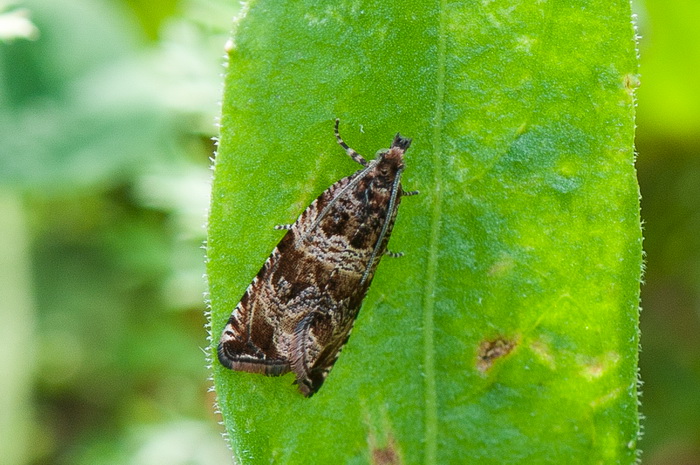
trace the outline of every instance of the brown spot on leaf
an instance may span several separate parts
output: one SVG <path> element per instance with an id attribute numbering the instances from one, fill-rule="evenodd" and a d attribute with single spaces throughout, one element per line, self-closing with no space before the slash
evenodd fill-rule
<path id="1" fill-rule="evenodd" d="M 500 336 L 494 339 L 483 341 L 479 347 L 476 366 L 482 372 L 488 371 L 492 366 L 496 359 L 506 356 L 514 349 L 517 344 L 516 339 L 509 339 Z"/>
<path id="2" fill-rule="evenodd" d="M 399 465 L 403 463 L 401 459 L 393 436 L 389 436 L 386 446 L 380 447 L 373 443 L 371 448 L 372 460 L 372 465 Z"/>
<path id="3" fill-rule="evenodd" d="M 385 406 L 379 406 L 379 412 L 372 416 L 364 404 L 364 400 L 360 400 L 363 407 L 365 422 L 368 429 L 367 434 L 368 458 L 371 465 L 403 465 L 404 463 L 402 452 L 394 434 Z"/>

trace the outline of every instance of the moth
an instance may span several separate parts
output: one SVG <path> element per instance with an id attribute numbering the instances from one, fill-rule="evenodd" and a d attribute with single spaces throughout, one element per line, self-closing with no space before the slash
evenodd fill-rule
<path id="1" fill-rule="evenodd" d="M 404 155 L 412 140 L 396 134 L 389 149 L 378 152 L 376 158 L 369 162 L 346 144 L 340 136 L 336 119 L 334 132 L 338 143 L 352 159 L 364 167 L 358 171 L 338 181 L 326 190 L 303 211 L 295 223 L 275 227 L 288 230 L 244 293 L 225 326 L 217 350 L 220 364 L 233 370 L 277 376 L 293 371 L 300 392 L 309 398 L 320 389 L 348 339 L 364 298 L 383 255 L 401 256 L 387 251 L 387 247 L 402 196 L 415 195 L 418 191 L 404 192 L 400 182 L 404 166 Z"/>

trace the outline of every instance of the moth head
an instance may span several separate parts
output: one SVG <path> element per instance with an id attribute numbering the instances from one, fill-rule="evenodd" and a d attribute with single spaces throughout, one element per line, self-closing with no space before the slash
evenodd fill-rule
<path id="1" fill-rule="evenodd" d="M 405 138 L 400 135 L 400 133 L 397 133 L 392 142 L 391 148 L 397 148 L 401 149 L 402 152 L 404 152 L 410 147 L 412 140 L 411 138 Z"/>
<path id="2" fill-rule="evenodd" d="M 402 171 L 404 168 L 404 164 L 403 157 L 405 152 L 409 147 L 413 139 L 403 137 L 397 133 L 392 143 L 391 147 L 387 150 L 381 151 L 379 155 L 383 161 L 382 165 L 384 165 L 382 168 L 388 172 L 382 174 L 387 174 L 391 171 Z"/>

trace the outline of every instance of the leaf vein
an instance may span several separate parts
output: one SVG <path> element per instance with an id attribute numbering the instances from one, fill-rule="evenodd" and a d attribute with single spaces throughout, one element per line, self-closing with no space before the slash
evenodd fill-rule
<path id="1" fill-rule="evenodd" d="M 446 7 L 445 0 L 441 0 L 439 5 L 437 65 L 436 74 L 436 100 L 433 121 L 432 141 L 433 151 L 432 155 L 434 171 L 433 201 L 431 206 L 430 233 L 423 308 L 423 320 L 425 403 L 425 447 L 424 464 L 437 464 L 437 447 L 438 425 L 434 333 L 434 316 L 440 229 L 442 205 L 442 173 L 441 168 L 442 130 L 443 110 L 445 95 L 446 35 Z"/>

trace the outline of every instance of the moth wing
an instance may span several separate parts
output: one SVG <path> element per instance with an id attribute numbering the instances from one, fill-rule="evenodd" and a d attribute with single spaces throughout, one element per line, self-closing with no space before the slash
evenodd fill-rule
<path id="1" fill-rule="evenodd" d="M 265 286 L 267 274 L 270 267 L 271 258 L 264 266 L 257 278 L 253 281 L 232 313 L 223 331 L 217 350 L 218 358 L 222 365 L 233 370 L 264 374 L 270 376 L 279 376 L 290 371 L 289 361 L 277 351 L 277 340 L 275 328 L 266 317 L 266 308 L 270 303 L 269 289 Z"/>
<path id="2" fill-rule="evenodd" d="M 296 375 L 296 381 L 302 394 L 309 397 L 319 390 L 336 361 L 342 348 L 348 340 L 355 318 L 348 319 L 339 326 L 330 313 L 322 312 L 314 312 L 299 322 L 292 341 L 292 352 L 295 356 L 291 361 L 291 369 Z"/>

